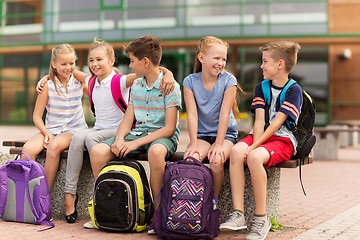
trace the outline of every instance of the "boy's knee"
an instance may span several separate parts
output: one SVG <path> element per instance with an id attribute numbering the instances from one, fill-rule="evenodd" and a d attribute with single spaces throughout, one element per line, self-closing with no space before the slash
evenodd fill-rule
<path id="1" fill-rule="evenodd" d="M 110 147 L 106 144 L 101 143 L 103 144 L 98 144 L 91 148 L 90 155 L 91 155 L 91 159 L 98 157 L 101 157 L 102 155 L 106 155 L 107 152 L 110 151 Z"/>
<path id="2" fill-rule="evenodd" d="M 160 144 L 153 144 L 149 149 L 147 154 L 149 159 L 155 159 L 153 160 L 159 159 L 159 161 L 165 161 L 165 158 L 167 154 L 167 149 L 164 145 Z"/>
<path id="3" fill-rule="evenodd" d="M 247 158 L 247 164 L 250 170 L 254 168 L 256 168 L 260 166 L 263 166 L 266 156 L 260 151 L 259 151 L 254 150 L 250 152 Z"/>

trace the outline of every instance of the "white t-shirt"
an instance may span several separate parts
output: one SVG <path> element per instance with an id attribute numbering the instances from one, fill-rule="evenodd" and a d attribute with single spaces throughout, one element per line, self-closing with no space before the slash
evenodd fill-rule
<path id="1" fill-rule="evenodd" d="M 114 100 L 111 91 L 111 83 L 112 77 L 116 74 L 113 71 L 109 76 L 102 80 L 100 85 L 98 79 L 96 80 L 92 94 L 92 98 L 95 110 L 96 115 L 96 119 L 94 127 L 96 129 L 112 129 L 117 128 L 123 119 L 124 114 L 117 105 Z M 129 96 L 129 92 L 130 88 L 126 88 L 126 75 L 123 75 L 120 80 L 120 86 L 123 97 L 126 102 L 128 102 Z M 86 77 L 86 85 L 88 86 L 89 81 L 91 76 Z"/>

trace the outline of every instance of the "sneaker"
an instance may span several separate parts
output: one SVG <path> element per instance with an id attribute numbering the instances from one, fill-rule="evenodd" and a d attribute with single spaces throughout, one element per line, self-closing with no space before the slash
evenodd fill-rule
<path id="1" fill-rule="evenodd" d="M 89 222 L 84 223 L 83 227 L 84 225 L 84 228 L 90 229 L 94 229 L 97 227 L 94 226 L 92 221 L 87 221 Z"/>
<path id="2" fill-rule="evenodd" d="M 151 223 L 148 227 L 148 235 L 156 235 L 156 233 L 153 228 Z"/>
<path id="3" fill-rule="evenodd" d="M 231 213 L 230 213 L 228 218 L 226 222 L 222 223 L 219 228 L 222 231 L 232 231 L 239 230 L 247 228 L 246 224 L 245 223 L 245 219 L 244 215 L 240 212 L 239 211 L 235 211 Z"/>
<path id="4" fill-rule="evenodd" d="M 254 217 L 252 221 L 250 232 L 246 239 L 249 240 L 264 240 L 266 237 L 270 229 L 272 224 L 271 223 L 268 216 L 262 218 Z"/>

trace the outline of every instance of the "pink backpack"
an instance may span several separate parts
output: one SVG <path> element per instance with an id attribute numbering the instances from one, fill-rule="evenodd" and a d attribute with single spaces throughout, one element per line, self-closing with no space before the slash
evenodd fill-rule
<path id="1" fill-rule="evenodd" d="M 128 106 L 127 101 L 124 100 L 122 93 L 120 89 L 120 80 L 123 75 L 121 74 L 116 74 L 112 77 L 111 84 L 111 90 L 113 98 L 115 102 L 124 114 Z M 89 81 L 88 89 L 88 93 L 90 102 L 90 107 L 95 116 L 95 111 L 94 104 L 92 98 L 92 94 L 94 87 L 96 79 L 96 76 L 92 76 Z M 129 92 L 130 94 L 131 89 L 131 87 Z"/>

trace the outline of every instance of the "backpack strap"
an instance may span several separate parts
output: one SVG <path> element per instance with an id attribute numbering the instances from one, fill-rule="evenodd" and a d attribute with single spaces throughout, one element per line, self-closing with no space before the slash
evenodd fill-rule
<path id="1" fill-rule="evenodd" d="M 46 216 L 44 213 L 40 216 L 38 214 L 36 210 L 33 202 L 31 196 L 30 191 L 29 180 L 30 168 L 20 165 L 24 167 L 25 178 L 26 186 L 26 194 L 30 208 L 32 212 L 34 215 L 34 222 L 38 224 L 48 225 L 49 227 L 49 228 L 38 230 L 39 231 L 43 231 L 54 227 L 56 225 L 53 223 L 45 220 Z"/>
<path id="2" fill-rule="evenodd" d="M 111 84 L 111 90 L 113 98 L 115 102 L 122 112 L 125 113 L 126 110 L 128 105 L 127 103 L 124 99 L 121 91 L 120 84 L 120 80 L 123 75 L 121 74 L 116 74 L 112 77 Z M 130 90 L 131 92 L 131 87 Z"/>
<path id="3" fill-rule="evenodd" d="M 2 166 L 0 169 L 0 218 L 1 218 L 5 211 L 7 199 L 8 193 L 8 183 L 6 166 Z"/>
<path id="4" fill-rule="evenodd" d="M 271 102 L 272 95 L 271 92 L 271 81 L 269 80 L 263 80 L 260 85 L 261 89 L 261 91 L 263 98 L 265 102 L 265 129 L 270 125 L 269 120 L 269 110 Z"/>
<path id="5" fill-rule="evenodd" d="M 297 83 L 295 80 L 291 79 L 285 84 L 285 85 L 280 94 L 280 106 L 282 105 L 285 99 L 287 92 L 291 86 Z M 285 121 L 287 127 L 292 131 L 294 131 L 296 126 L 295 122 L 287 118 Z"/>
<path id="6" fill-rule="evenodd" d="M 15 158 L 14 160 L 16 160 L 22 155 L 24 155 L 27 159 L 27 160 L 31 161 L 31 159 L 29 155 L 23 152 L 20 152 Z"/>
<path id="7" fill-rule="evenodd" d="M 271 101 L 271 84 L 270 80 L 265 80 L 263 81 L 262 81 L 260 86 L 261 86 L 262 93 L 264 98 L 265 104 L 270 105 Z"/>
<path id="8" fill-rule="evenodd" d="M 38 224 L 47 225 L 50 227 L 48 228 L 42 229 L 37 231 L 43 231 L 54 227 L 56 225 L 53 223 L 45 220 L 46 216 L 44 213 L 40 216 L 38 214 L 36 210 L 30 194 L 29 177 L 31 169 L 28 167 L 20 163 L 15 161 L 12 161 L 6 166 L 11 165 L 20 167 L 23 171 L 24 172 L 25 188 L 25 193 L 31 210 L 34 216 L 34 223 Z M 27 160 L 31 161 L 31 158 L 26 153 L 22 152 L 20 152 L 15 158 L 16 161 L 21 155 L 24 155 L 27 159 Z"/>
<path id="9" fill-rule="evenodd" d="M 121 74 L 115 74 L 112 79 L 111 84 L 111 90 L 113 98 L 115 102 L 122 112 L 125 113 L 128 106 L 128 101 L 125 101 L 121 91 L 120 84 L 120 80 L 123 75 Z M 134 123 L 133 121 L 132 129 L 136 128 L 135 127 L 136 122 L 136 118 L 134 118 Z M 129 95 L 128 100 L 130 100 L 131 86 L 129 90 Z"/>
<path id="10" fill-rule="evenodd" d="M 261 83 L 261 90 L 265 103 L 265 130 L 269 125 L 269 110 L 272 98 L 271 89 L 271 81 L 269 80 L 263 80 Z M 297 83 L 294 79 L 290 79 L 285 85 L 281 91 L 280 96 L 279 103 L 279 107 L 282 105 L 285 99 L 286 95 L 287 92 L 292 85 Z M 295 128 L 295 122 L 289 119 L 286 119 L 284 125 L 287 126 L 292 132 Z"/>
<path id="11" fill-rule="evenodd" d="M 95 117 L 95 111 L 94 104 L 92 98 L 92 94 L 96 80 L 96 76 L 91 76 L 89 80 L 88 87 L 88 93 L 90 105 L 90 108 L 94 115 Z"/>

